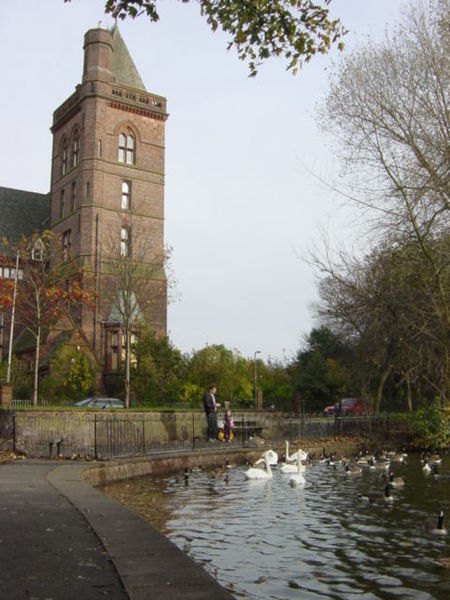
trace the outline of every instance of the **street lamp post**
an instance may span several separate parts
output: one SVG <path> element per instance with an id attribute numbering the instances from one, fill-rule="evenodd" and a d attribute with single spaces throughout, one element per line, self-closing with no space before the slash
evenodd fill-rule
<path id="1" fill-rule="evenodd" d="M 8 358 L 6 379 L 6 383 L 10 385 L 11 370 L 12 356 L 13 340 L 14 332 L 15 312 L 17 289 L 18 276 L 19 268 L 19 257 L 20 259 L 19 251 L 17 251 L 16 258 L 14 285 L 11 320 L 9 341 Z"/>
<path id="2" fill-rule="evenodd" d="M 261 354 L 261 351 L 258 350 L 254 352 L 254 389 L 255 405 L 255 409 L 256 411 L 258 406 L 257 401 L 257 354 Z"/>

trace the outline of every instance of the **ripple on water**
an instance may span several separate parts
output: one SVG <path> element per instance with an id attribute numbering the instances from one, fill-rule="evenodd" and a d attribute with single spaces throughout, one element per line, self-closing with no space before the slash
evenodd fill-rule
<path id="1" fill-rule="evenodd" d="M 292 598 L 306 600 L 364 598 L 364 600 L 398 598 L 416 598 L 422 600 L 447 600 L 450 594 L 448 571 L 436 568 L 433 561 L 441 556 L 450 556 L 449 539 L 426 536 L 423 527 L 424 519 L 442 508 L 450 515 L 450 488 L 448 482 L 436 482 L 424 477 L 417 457 L 410 457 L 407 466 L 395 466 L 395 472 L 405 477 L 406 486 L 395 493 L 396 501 L 392 506 L 362 503 L 359 496 L 373 489 L 384 489 L 379 474 L 365 470 L 361 477 L 349 478 L 343 474 L 343 468 L 331 469 L 326 465 L 316 465 L 306 470 L 307 483 L 304 488 L 290 488 L 288 476 L 274 470 L 273 480 L 264 482 L 245 481 L 242 468 L 229 469 L 229 483 L 200 470 L 191 472 L 187 486 L 183 476 L 153 479 L 145 478 L 109 486 L 107 492 L 127 504 L 159 528 L 239 598 L 288 600 Z M 441 471 L 450 470 L 450 461 L 447 456 Z"/>

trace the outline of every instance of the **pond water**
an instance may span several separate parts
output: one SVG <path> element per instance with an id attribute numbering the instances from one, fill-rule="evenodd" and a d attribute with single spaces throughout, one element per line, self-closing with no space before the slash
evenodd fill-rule
<path id="1" fill-rule="evenodd" d="M 437 564 L 438 559 L 450 557 L 450 536 L 435 536 L 425 532 L 424 523 L 427 517 L 436 515 L 441 508 L 450 520 L 450 480 L 423 475 L 419 456 L 409 456 L 406 465 L 392 463 L 392 470 L 405 479 L 405 488 L 394 491 L 394 503 L 369 504 L 361 499 L 361 494 L 384 487 L 379 471 L 364 469 L 361 476 L 346 476 L 341 464 L 334 468 L 322 463 L 314 463 L 305 472 L 306 485 L 302 488 L 290 488 L 289 477 L 274 469 L 273 479 L 266 482 L 246 481 L 243 472 L 247 466 L 228 469 L 226 481 L 223 472 L 194 470 L 186 481 L 183 475 L 154 478 L 146 477 L 110 485 L 104 491 L 137 512 L 154 525 L 210 573 L 237 598 L 266 599 L 300 599 L 304 600 L 361 598 L 370 599 L 406 598 L 447 600 L 450 596 L 450 571 Z M 450 473 L 450 457 L 446 456 L 441 467 L 441 474 Z"/>

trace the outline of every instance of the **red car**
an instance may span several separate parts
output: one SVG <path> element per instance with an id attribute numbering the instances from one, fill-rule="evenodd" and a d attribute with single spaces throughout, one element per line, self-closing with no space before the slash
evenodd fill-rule
<path id="1" fill-rule="evenodd" d="M 345 398 L 340 401 L 342 414 L 350 414 L 359 415 L 365 413 L 365 408 L 362 403 L 360 399 L 356 398 Z M 339 401 L 333 405 L 327 406 L 324 410 L 324 416 L 331 416 L 339 411 Z"/>

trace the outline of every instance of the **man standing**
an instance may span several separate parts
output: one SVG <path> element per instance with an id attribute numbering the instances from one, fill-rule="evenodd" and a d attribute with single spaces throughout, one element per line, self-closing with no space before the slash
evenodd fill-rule
<path id="1" fill-rule="evenodd" d="M 206 416 L 207 420 L 207 436 L 209 441 L 212 442 L 216 440 L 218 435 L 217 416 L 217 408 L 221 406 L 216 401 L 215 397 L 216 391 L 216 387 L 213 383 L 209 388 L 207 393 L 203 396 L 203 403 Z"/>

